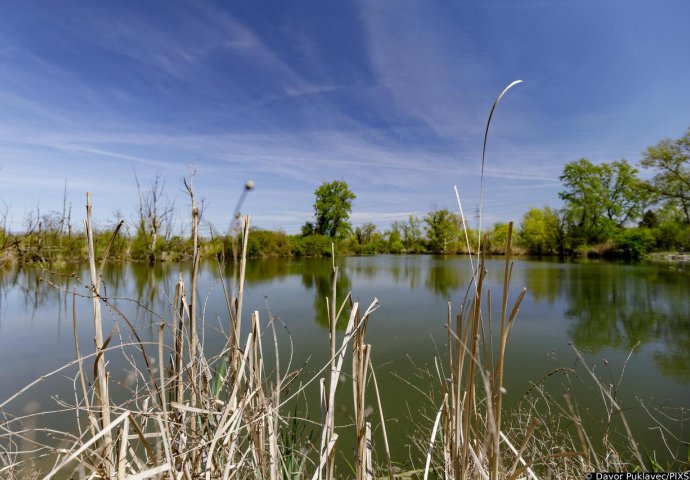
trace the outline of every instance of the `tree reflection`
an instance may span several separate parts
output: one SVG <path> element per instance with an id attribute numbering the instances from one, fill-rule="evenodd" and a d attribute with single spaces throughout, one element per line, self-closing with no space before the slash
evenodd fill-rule
<path id="1" fill-rule="evenodd" d="M 79 273 L 65 268 L 52 270 L 32 267 L 28 268 L 18 268 L 7 271 L 3 277 L 3 289 L 11 288 L 18 292 L 25 308 L 33 310 L 47 306 L 58 306 L 58 320 L 63 315 L 67 308 L 66 303 L 68 297 L 74 287 L 80 295 L 84 293 L 83 288 L 85 284 L 78 281 Z"/>
<path id="2" fill-rule="evenodd" d="M 458 268 L 451 262 L 446 262 L 443 257 L 437 257 L 429 267 L 425 282 L 426 287 L 433 291 L 437 294 L 447 299 L 461 287 L 463 278 Z"/>
<path id="3" fill-rule="evenodd" d="M 172 286 L 171 278 L 173 271 L 173 265 L 163 262 L 153 264 L 143 263 L 130 263 L 130 276 L 134 282 L 134 298 L 138 304 L 135 314 L 135 322 L 146 324 L 150 327 L 157 319 L 152 312 L 167 312 L 170 308 L 169 300 L 160 292 L 172 292 Z M 191 265 L 182 263 L 174 265 L 181 271 L 185 273 L 184 277 L 188 277 L 191 272 Z"/>
<path id="4" fill-rule="evenodd" d="M 667 327 L 662 333 L 665 343 L 669 348 L 654 353 L 654 358 L 659 369 L 666 375 L 682 383 L 690 383 L 690 316 L 688 312 L 687 296 L 686 299 L 685 308 L 677 306 L 676 311 L 670 314 L 668 320 Z"/>
<path id="5" fill-rule="evenodd" d="M 577 347 L 596 352 L 607 347 L 629 350 L 639 343 L 655 350 L 653 357 L 658 372 L 679 382 L 690 383 L 690 291 L 689 272 L 657 265 L 629 265 L 606 263 L 571 263 L 525 262 L 514 269 L 521 276 L 512 283 L 525 285 L 536 304 L 543 303 L 563 308 L 563 317 L 569 321 L 567 334 Z M 447 299 L 463 293 L 470 279 L 464 263 L 453 257 L 401 256 L 338 259 L 339 275 L 336 291 L 338 305 L 343 301 L 357 279 L 362 279 L 365 284 L 379 284 L 386 288 L 393 285 L 390 295 L 405 295 L 411 289 L 422 289 Z M 17 297 L 27 311 L 52 310 L 60 323 L 64 319 L 71 323 L 71 291 L 75 288 L 80 295 L 88 295 L 89 274 L 86 265 L 73 265 L 53 273 L 37 268 L 7 268 L 0 273 L 0 312 L 9 292 Z M 170 300 L 165 293 L 171 292 L 180 272 L 186 281 L 190 273 L 190 265 L 161 263 L 152 266 L 147 264 L 109 264 L 102 275 L 107 297 L 131 298 L 146 308 L 125 307 L 121 310 L 132 314 L 131 321 L 147 328 L 159 319 L 152 317 L 150 310 L 163 314 L 170 311 Z M 305 309 L 318 325 L 328 328 L 326 299 L 332 295 L 331 259 L 267 259 L 248 262 L 246 274 L 247 285 L 290 277 L 297 279 L 313 298 L 313 305 Z M 499 264 L 488 263 L 490 286 L 500 285 Z M 217 264 L 206 263 L 201 276 L 217 277 Z M 342 330 L 346 325 L 348 308 L 336 327 Z M 226 274 L 232 279 L 232 264 Z"/>
<path id="6" fill-rule="evenodd" d="M 290 259 L 274 258 L 268 258 L 266 259 L 252 259 L 248 261 L 245 276 L 245 282 L 248 284 L 260 282 L 266 282 L 296 274 L 299 272 L 298 264 Z M 230 278 L 232 278 L 232 265 L 228 266 Z"/>
<path id="7" fill-rule="evenodd" d="M 420 266 L 420 256 L 392 256 L 388 274 L 389 274 L 396 284 L 408 283 L 411 289 L 416 289 L 422 284 L 422 270 Z"/>
<path id="8" fill-rule="evenodd" d="M 569 335 L 577 347 L 596 351 L 606 347 L 611 347 L 629 350 L 636 345 L 659 343 L 659 350 L 654 353 L 654 359 L 660 371 L 678 381 L 690 383 L 690 283 L 686 272 L 670 270 L 654 265 L 627 265 L 604 263 L 570 265 L 556 270 L 562 273 L 556 274 L 553 268 L 532 268 L 525 276 L 528 289 L 538 299 L 544 299 L 552 303 L 562 294 L 567 305 L 565 316 L 574 322 L 569 330 Z"/>
<path id="9" fill-rule="evenodd" d="M 313 307 L 315 314 L 315 322 L 327 329 L 329 324 L 326 298 L 330 299 L 332 295 L 332 265 L 330 261 L 324 261 L 320 259 L 307 259 L 302 264 L 301 279 L 305 288 L 315 290 L 315 295 Z M 336 287 L 336 299 L 337 307 L 339 308 L 346 296 L 351 290 L 351 281 L 344 267 L 344 262 L 340 261 L 336 263 L 338 266 L 338 277 Z M 346 308 L 344 313 L 339 318 L 335 328 L 338 330 L 344 330 L 347 325 L 349 309 Z"/>
<path id="10" fill-rule="evenodd" d="M 538 268 L 528 268 L 524 273 L 524 279 L 531 296 L 537 300 L 546 302 L 551 305 L 563 294 L 563 288 L 564 278 L 566 274 L 565 268 L 554 268 L 550 263 L 540 263 Z"/>

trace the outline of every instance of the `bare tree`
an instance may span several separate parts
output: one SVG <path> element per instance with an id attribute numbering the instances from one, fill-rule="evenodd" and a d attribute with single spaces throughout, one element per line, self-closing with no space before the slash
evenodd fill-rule
<path id="1" fill-rule="evenodd" d="M 174 202 L 170 201 L 164 192 L 165 188 L 165 183 L 160 174 L 156 174 L 155 178 L 147 189 L 142 190 L 138 177 L 135 172 L 135 179 L 137 187 L 139 199 L 139 205 L 138 234 L 143 234 L 147 239 L 149 261 L 155 262 L 156 258 L 156 244 L 161 233 L 163 233 L 163 238 L 167 238 L 172 231 L 172 218 L 174 210 Z"/>
<path id="2" fill-rule="evenodd" d="M 62 211 L 59 223 L 60 227 L 59 232 L 60 236 L 64 235 L 66 231 L 70 238 L 72 233 L 71 218 L 71 214 L 72 204 L 68 200 L 69 195 L 67 188 L 67 181 L 65 181 L 63 193 L 63 200 Z"/>
<path id="3" fill-rule="evenodd" d="M 10 233 L 7 229 L 7 221 L 9 210 L 9 206 L 2 200 L 3 207 L 0 211 L 0 253 L 7 251 L 9 251 L 9 247 L 12 246 Z"/>

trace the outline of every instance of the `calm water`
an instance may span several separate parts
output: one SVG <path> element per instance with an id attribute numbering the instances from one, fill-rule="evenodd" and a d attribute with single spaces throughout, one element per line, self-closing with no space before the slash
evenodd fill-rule
<path id="1" fill-rule="evenodd" d="M 575 263 L 517 260 L 514 267 L 511 296 L 514 300 L 522 287 L 528 289 L 508 347 L 506 375 L 507 403 L 513 406 L 532 385 L 560 367 L 576 367 L 575 356 L 569 344 L 575 344 L 607 384 L 616 382 L 626 358 L 635 345 L 618 395 L 640 440 L 656 449 L 660 442 L 637 398 L 654 408 L 690 407 L 690 272 L 676 266 L 651 264 Z M 383 397 L 383 405 L 396 459 L 405 460 L 408 428 L 421 409 L 432 410 L 434 405 L 404 382 L 409 379 L 426 390 L 426 380 L 416 379 L 417 368 L 433 367 L 434 354 L 443 350 L 448 301 L 456 311 L 470 280 L 470 265 L 467 257 L 394 256 L 338 258 L 340 268 L 339 299 L 349 291 L 365 308 L 375 296 L 382 306 L 371 318 L 367 334 Z M 90 300 L 77 297 L 73 311 L 71 290 L 83 295 L 89 292 L 78 280 L 88 278 L 87 268 L 71 267 L 62 273 L 73 273 L 77 276 L 58 275 L 35 269 L 5 272 L 0 278 L 0 402 L 36 378 L 74 359 L 73 314 L 77 321 L 81 353 L 93 352 L 93 334 Z M 257 309 L 265 322 L 268 309 L 286 325 L 281 334 L 282 368 L 287 362 L 291 338 L 294 349 L 292 365 L 313 373 L 325 363 L 328 347 L 324 298 L 330 294 L 330 260 L 287 260 L 251 261 L 247 270 L 245 314 Z M 170 319 L 170 301 L 176 280 L 189 274 L 189 265 L 177 264 L 152 267 L 141 265 L 111 265 L 104 276 L 108 296 L 118 298 L 114 304 L 135 324 L 143 340 L 155 341 L 158 321 Z M 224 343 L 227 321 L 217 268 L 212 262 L 202 267 L 199 295 L 205 315 L 204 345 L 208 352 L 218 351 Z M 32 388 L 7 408 L 17 414 L 30 402 L 37 401 L 44 410 L 56 407 L 51 397 L 73 399 L 70 368 Z M 545 380 L 547 389 L 557 396 L 566 390 L 573 391 L 579 403 L 596 417 L 601 411 L 601 398 L 587 383 L 555 373 Z M 503 259 L 489 260 L 487 278 L 495 303 L 500 300 Z M 127 383 L 132 368 L 114 354 L 109 365 L 115 382 Z M 128 328 L 117 315 L 104 309 L 109 328 L 115 324 L 114 342 L 131 338 Z M 342 415 L 346 418 L 351 397 L 347 383 L 342 388 Z M 267 338 L 266 350 L 273 350 Z"/>

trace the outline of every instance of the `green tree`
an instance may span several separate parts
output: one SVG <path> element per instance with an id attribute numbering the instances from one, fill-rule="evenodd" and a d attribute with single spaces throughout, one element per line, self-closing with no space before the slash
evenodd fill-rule
<path id="1" fill-rule="evenodd" d="M 658 228 L 660 222 L 657 213 L 652 210 L 648 210 L 644 212 L 644 213 L 637 227 L 642 227 L 651 229 Z"/>
<path id="2" fill-rule="evenodd" d="M 603 214 L 603 206 L 601 200 L 601 194 L 602 186 L 598 168 L 585 158 L 576 161 L 570 162 L 565 165 L 563 173 L 559 178 L 566 189 L 558 194 L 565 203 L 565 211 L 571 226 L 573 236 L 582 237 L 581 241 L 588 242 L 599 240 L 597 233 Z"/>
<path id="3" fill-rule="evenodd" d="M 430 249 L 433 253 L 442 254 L 456 253 L 461 230 L 462 222 L 459 216 L 446 209 L 433 211 L 428 213 L 424 220 L 426 224 L 426 233 Z"/>
<path id="4" fill-rule="evenodd" d="M 493 225 L 493 230 L 486 235 L 487 244 L 486 245 L 486 250 L 491 254 L 505 254 L 506 252 L 509 225 L 505 223 L 499 222 Z"/>
<path id="5" fill-rule="evenodd" d="M 563 222 L 561 217 L 558 212 L 548 207 L 542 209 L 532 208 L 524 215 L 520 225 L 520 229 L 517 239 L 519 244 L 528 250 L 530 254 L 538 255 L 563 254 L 565 249 L 564 241 L 565 235 Z"/>
<path id="6" fill-rule="evenodd" d="M 654 246 L 655 242 L 655 237 L 652 231 L 647 228 L 628 228 L 619 232 L 614 238 L 616 253 L 619 256 L 634 258 L 640 258 Z"/>
<path id="7" fill-rule="evenodd" d="M 361 226 L 356 228 L 350 240 L 350 248 L 357 254 L 373 254 L 385 252 L 387 249 L 387 243 L 382 234 L 377 231 L 377 227 L 372 223 L 366 223 Z"/>
<path id="8" fill-rule="evenodd" d="M 400 231 L 392 227 L 391 229 L 386 231 L 384 234 L 386 241 L 386 248 L 387 252 L 397 254 L 402 253 L 404 247 L 400 233 Z"/>
<path id="9" fill-rule="evenodd" d="M 324 182 L 315 192 L 316 199 L 314 205 L 315 222 L 313 226 L 315 234 L 325 235 L 332 238 L 337 237 L 342 237 L 352 230 L 348 220 L 351 212 L 352 202 L 356 197 L 345 181 L 334 181 L 332 182 Z"/>
<path id="10" fill-rule="evenodd" d="M 355 229 L 355 238 L 358 244 L 364 245 L 372 241 L 376 232 L 376 226 L 372 223 L 366 223 L 361 226 Z"/>
<path id="11" fill-rule="evenodd" d="M 312 235 L 315 233 L 315 227 L 313 223 L 308 221 L 302 225 L 301 230 L 301 236 L 304 237 Z"/>
<path id="12" fill-rule="evenodd" d="M 637 176 L 638 170 L 633 167 L 625 160 L 600 164 L 601 178 L 603 189 L 603 205 L 605 217 L 619 228 L 640 218 L 649 202 L 649 191 Z"/>
<path id="13" fill-rule="evenodd" d="M 677 140 L 665 139 L 645 151 L 640 164 L 645 168 L 653 168 L 657 170 L 656 174 L 650 182 L 650 188 L 666 205 L 679 209 L 682 213 L 684 222 L 690 224 L 690 128 L 687 133 Z"/>
<path id="14" fill-rule="evenodd" d="M 576 243 L 597 243 L 609 238 L 627 223 L 635 221 L 642 213 L 644 207 L 648 202 L 648 191 L 637 177 L 637 171 L 625 160 L 595 165 L 585 158 L 565 164 L 563 175 L 559 177 L 565 188 L 558 196 L 565 201 L 564 211 L 570 228 L 570 233 Z"/>
<path id="15" fill-rule="evenodd" d="M 417 217 L 411 214 L 406 222 L 400 221 L 396 221 L 391 224 L 391 229 L 398 233 L 404 249 L 406 253 L 416 252 L 422 249 L 422 235 L 421 220 Z"/>
<path id="16" fill-rule="evenodd" d="M 690 223 L 686 223 L 682 210 L 673 205 L 666 204 L 654 212 L 654 218 L 651 225 L 639 225 L 642 227 L 647 227 L 651 228 L 656 240 L 655 244 L 655 248 L 663 250 L 690 250 Z"/>

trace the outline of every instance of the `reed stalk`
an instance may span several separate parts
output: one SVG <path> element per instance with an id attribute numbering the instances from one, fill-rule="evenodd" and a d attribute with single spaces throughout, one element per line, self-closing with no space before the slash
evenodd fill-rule
<path id="1" fill-rule="evenodd" d="M 105 428 L 111 424 L 111 405 L 108 387 L 108 374 L 106 369 L 103 349 L 105 345 L 101 313 L 100 296 L 100 280 L 96 270 L 96 256 L 93 239 L 92 216 L 92 207 L 90 201 L 90 194 L 86 193 L 86 213 L 85 228 L 87 239 L 88 254 L 91 282 L 91 294 L 93 313 L 95 347 L 98 354 L 95 363 L 96 378 L 95 378 L 97 406 L 100 424 L 103 434 L 101 455 L 104 460 L 102 467 L 106 477 L 112 476 L 114 467 L 113 440 L 110 431 Z"/>

